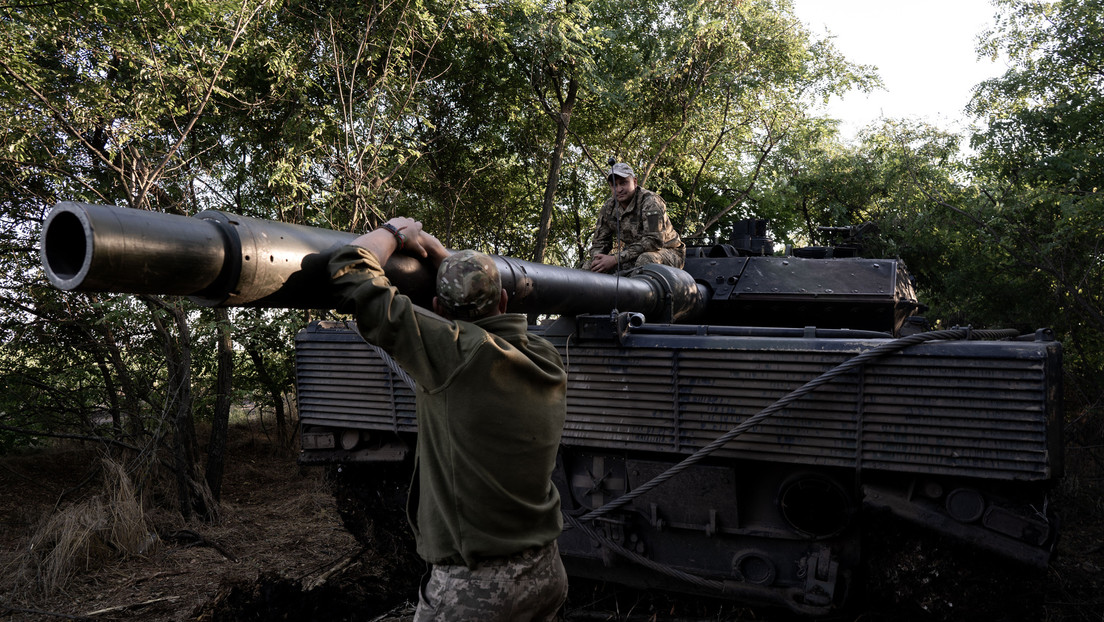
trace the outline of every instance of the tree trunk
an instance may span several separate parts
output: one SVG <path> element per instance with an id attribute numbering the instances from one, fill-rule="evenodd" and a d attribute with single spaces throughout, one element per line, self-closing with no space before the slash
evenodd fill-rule
<path id="1" fill-rule="evenodd" d="M 186 316 L 181 308 L 151 296 L 142 296 L 143 300 L 151 307 L 153 322 L 163 340 L 167 371 L 166 394 L 164 412 L 172 416 L 173 438 L 172 443 L 174 472 L 177 483 L 179 510 L 185 520 L 190 520 L 195 514 L 204 520 L 213 520 L 217 515 L 217 507 L 211 503 L 205 480 L 198 473 L 197 461 L 198 443 L 192 415 L 193 399 L 191 383 L 191 338 Z M 177 332 L 175 337 L 159 316 L 158 309 L 168 313 L 173 319 Z"/>
<path id="2" fill-rule="evenodd" d="M 96 358 L 96 364 L 104 382 L 104 389 L 109 405 L 109 411 L 111 418 L 113 435 L 116 439 L 121 438 L 123 433 L 121 409 L 118 391 L 106 360 L 106 357 L 102 355 L 100 351 L 97 351 Z"/>
<path id="3" fill-rule="evenodd" d="M 142 437 L 145 428 L 142 420 L 140 402 L 153 405 L 149 391 L 139 385 L 128 369 L 118 342 L 110 324 L 98 322 L 86 327 L 91 348 L 102 348 L 109 363 L 113 367 L 122 391 L 121 413 L 126 417 L 125 432 L 136 442 Z M 90 299 L 98 301 L 97 297 L 93 294 Z"/>
<path id="4" fill-rule="evenodd" d="M 539 263 L 543 262 L 550 230 L 555 194 L 557 190 L 564 150 L 566 145 L 567 133 L 573 108 L 577 98 L 578 85 L 576 79 L 569 79 L 567 97 L 562 100 L 558 115 L 552 115 L 557 125 L 557 134 L 549 169 L 549 173 L 544 196 L 539 228 L 534 250 L 533 261 Z"/>
<path id="5" fill-rule="evenodd" d="M 275 414 L 277 433 L 277 442 L 280 447 L 287 447 L 288 442 L 286 418 L 284 408 L 281 389 L 266 368 L 260 351 L 254 343 L 246 344 L 246 350 L 252 361 L 257 372 L 259 380 L 269 393 L 275 410 Z"/>
<path id="6" fill-rule="evenodd" d="M 221 485 L 224 471 L 226 447 L 228 439 L 228 423 L 231 405 L 233 358 L 231 328 L 228 311 L 224 308 L 216 308 L 216 328 L 218 335 L 216 394 L 216 401 L 208 447 L 205 477 L 213 502 L 218 503 L 221 497 Z"/>

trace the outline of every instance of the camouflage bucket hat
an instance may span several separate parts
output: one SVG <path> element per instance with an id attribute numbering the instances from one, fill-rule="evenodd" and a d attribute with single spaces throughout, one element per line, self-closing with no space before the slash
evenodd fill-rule
<path id="1" fill-rule="evenodd" d="M 499 272 L 492 258 L 485 254 L 472 250 L 461 250 L 447 257 L 441 264 L 438 270 L 436 291 L 439 303 L 453 317 L 459 319 L 472 319 L 484 316 L 498 304 L 502 288 Z"/>

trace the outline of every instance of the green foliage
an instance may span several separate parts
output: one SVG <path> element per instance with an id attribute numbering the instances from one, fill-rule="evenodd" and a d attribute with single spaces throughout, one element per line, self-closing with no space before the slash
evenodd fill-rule
<path id="1" fill-rule="evenodd" d="M 63 198 L 180 210 L 189 190 L 183 185 L 162 183 L 162 176 L 184 172 L 195 163 L 181 152 L 185 135 L 201 142 L 192 144 L 198 153 L 209 146 L 193 127 L 209 105 L 211 92 L 223 89 L 234 77 L 221 70 L 228 60 L 239 52 L 242 35 L 259 6 L 222 1 L 155 5 L 147 9 L 130 2 L 105 0 L 83 4 L 76 10 L 69 5 L 41 4 L 7 8 L 0 39 L 10 53 L 0 64 L 7 96 L 0 99 L 1 122 L 7 125 L 0 151 L 8 153 L 26 177 L 37 180 L 42 189 L 34 197 L 47 203 Z"/>
<path id="2" fill-rule="evenodd" d="M 1016 307 L 1056 328 L 1068 345 L 1070 368 L 1082 370 L 1082 389 L 1104 390 L 1100 371 L 1104 366 L 1100 345 L 1104 338 L 1104 273 L 1100 233 L 1104 228 L 1104 136 L 1099 120 L 1104 108 L 1104 85 L 1101 68 L 1104 57 L 1104 4 L 1098 0 L 1039 2 L 1002 0 L 1000 19 L 982 47 L 991 54 L 1003 53 L 1012 64 L 1008 73 L 979 86 L 971 109 L 986 122 L 986 129 L 973 138 L 978 154 L 974 168 L 981 194 L 963 213 L 1001 261 L 992 286 L 1017 293 Z"/>
<path id="3" fill-rule="evenodd" d="M 729 223 L 749 215 L 749 197 L 762 181 L 762 172 L 777 159 L 779 149 L 798 142 L 817 124 L 805 116 L 810 101 L 856 87 L 868 88 L 875 80 L 864 68 L 845 63 L 826 42 L 814 42 L 788 11 L 787 3 L 694 4 L 686 13 L 686 23 L 673 25 L 678 32 L 672 61 L 654 66 L 680 68 L 651 78 L 643 109 L 623 115 L 627 118 L 655 118 L 655 126 L 637 125 L 626 132 L 626 144 L 638 134 L 647 135 L 650 142 L 641 144 L 640 168 L 655 178 L 648 183 L 663 191 L 677 223 L 689 237 L 721 233 Z"/>
<path id="4" fill-rule="evenodd" d="M 280 310 L 240 309 L 231 314 L 235 330 L 232 338 L 241 347 L 236 349 L 235 376 L 235 387 L 246 400 L 255 404 L 269 404 L 272 397 L 270 392 L 274 386 L 282 391 L 284 399 L 295 392 L 295 362 L 294 343 L 295 335 L 306 323 L 304 314 L 298 311 Z M 250 355 L 250 351 L 258 352 L 264 357 L 259 361 Z"/>
<path id="5" fill-rule="evenodd" d="M 810 125 L 779 147 L 774 158 L 766 165 L 759 185 L 751 195 L 752 212 L 759 217 L 771 219 L 775 235 L 783 242 L 796 245 L 825 243 L 818 232 L 818 228 L 873 223 L 883 232 L 869 252 L 906 258 L 915 271 L 922 268 L 926 253 L 910 250 L 924 241 L 924 221 L 930 205 L 945 194 L 958 191 L 955 179 L 963 170 L 957 137 L 925 124 L 886 120 L 881 126 L 866 129 L 855 145 L 843 145 L 838 141 L 834 127 L 827 124 Z"/>

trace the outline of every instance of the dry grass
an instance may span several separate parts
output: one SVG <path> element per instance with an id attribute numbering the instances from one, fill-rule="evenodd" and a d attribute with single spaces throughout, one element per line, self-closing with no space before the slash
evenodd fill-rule
<path id="1" fill-rule="evenodd" d="M 102 463 L 105 484 L 103 493 L 49 514 L 35 529 L 24 552 L 13 561 L 14 568 L 6 572 L 12 582 L 12 592 L 28 598 L 47 597 L 63 590 L 78 573 L 98 568 L 111 561 L 148 553 L 157 545 L 157 538 L 146 517 L 141 501 L 135 493 L 133 484 L 122 465 L 105 458 Z"/>

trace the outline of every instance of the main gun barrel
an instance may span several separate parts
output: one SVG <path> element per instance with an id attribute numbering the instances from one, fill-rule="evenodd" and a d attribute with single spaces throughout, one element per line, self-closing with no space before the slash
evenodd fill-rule
<path id="1" fill-rule="evenodd" d="M 328 262 L 333 252 L 356 239 L 357 234 L 259 219 L 210 210 L 190 217 L 101 205 L 66 202 L 56 205 L 44 222 L 39 246 L 42 264 L 51 283 L 62 290 L 186 296 L 201 305 L 331 309 L 340 306 L 329 281 Z M 513 312 L 555 314 L 601 313 L 613 309 L 643 313 L 652 320 L 675 321 L 698 314 L 704 304 L 704 293 L 687 273 L 664 266 L 649 266 L 630 279 L 492 255 L 498 266 Z M 432 267 L 412 257 L 396 253 L 385 266 L 385 274 L 398 289 L 425 307 L 433 296 L 434 274 Z"/>

